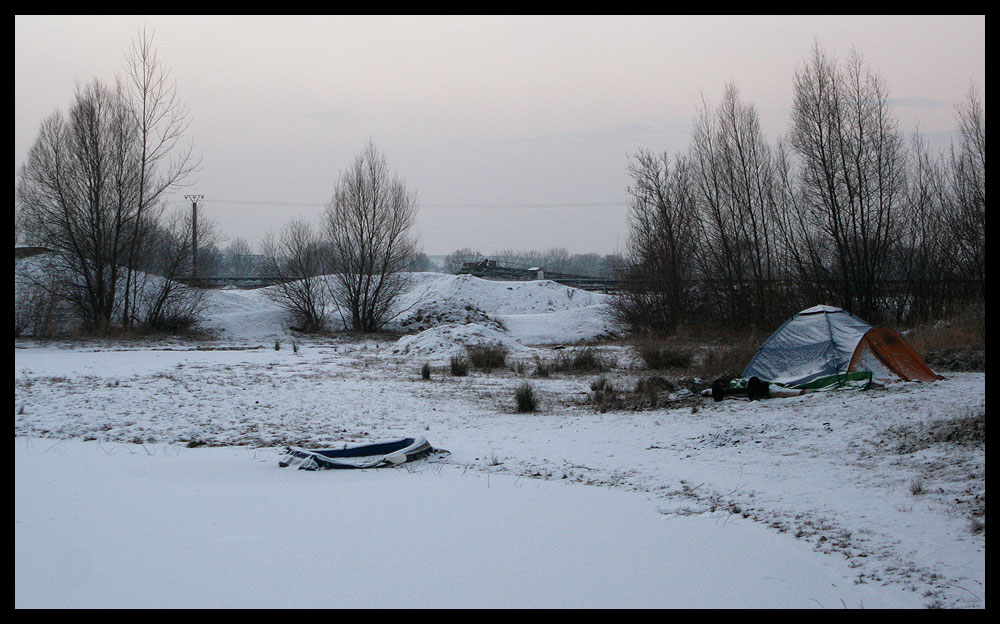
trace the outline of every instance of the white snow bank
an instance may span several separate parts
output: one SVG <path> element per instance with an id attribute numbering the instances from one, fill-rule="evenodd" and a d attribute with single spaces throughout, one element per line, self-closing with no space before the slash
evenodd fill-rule
<path id="1" fill-rule="evenodd" d="M 400 308 L 406 308 L 429 301 L 448 302 L 457 307 L 469 305 L 479 308 L 491 314 L 526 314 L 551 312 L 586 307 L 607 302 L 609 295 L 587 291 L 558 284 L 550 280 L 520 281 L 505 281 L 487 280 L 469 275 L 454 275 L 438 273 L 411 273 L 410 278 L 411 287 L 400 301 Z"/>
<path id="2" fill-rule="evenodd" d="M 416 357 L 431 360 L 446 360 L 453 356 L 465 354 L 467 346 L 482 344 L 499 344 L 506 348 L 509 354 L 515 356 L 528 355 L 536 351 L 522 344 L 508 333 L 476 323 L 464 325 L 447 325 L 434 327 L 413 335 L 401 337 L 395 345 L 388 349 L 386 355 Z"/>
<path id="3" fill-rule="evenodd" d="M 385 329 L 415 335 L 428 330 L 438 330 L 416 341 L 426 349 L 429 341 L 439 340 L 445 336 L 460 336 L 489 329 L 504 335 L 490 334 L 490 340 L 510 343 L 512 351 L 531 344 L 555 344 L 572 343 L 617 335 L 621 332 L 607 316 L 609 295 L 564 286 L 548 280 L 534 281 L 491 281 L 468 275 L 452 275 L 437 273 L 413 273 L 408 275 L 409 285 L 397 302 L 395 316 Z M 204 319 L 200 326 L 222 338 L 263 342 L 289 335 L 287 312 L 267 297 L 270 287 L 256 290 L 211 290 L 206 292 Z M 332 323 L 341 316 L 332 306 L 326 311 Z M 403 344 L 397 352 L 406 355 L 417 346 Z M 436 347 L 428 355 L 447 356 Z M 445 329 L 471 325 L 469 330 Z"/>
<path id="4" fill-rule="evenodd" d="M 453 275 L 437 273 L 410 273 L 408 277 L 409 285 L 397 302 L 394 317 L 385 328 L 391 331 L 415 334 L 434 328 L 472 324 L 508 334 L 504 339 L 526 344 L 557 344 L 590 340 L 618 334 L 618 330 L 606 315 L 609 295 L 564 286 L 548 280 L 532 281 L 491 281 L 468 275 Z M 267 296 L 275 287 L 251 290 L 213 289 L 204 291 L 204 306 L 198 326 L 222 340 L 263 343 L 291 336 L 289 313 Z M 15 279 L 15 304 L 28 300 L 30 283 L 26 276 L 40 276 L 46 264 L 46 256 L 37 256 L 16 262 Z M 332 304 L 326 311 L 334 330 L 341 316 Z M 161 283 L 156 276 L 145 276 L 154 285 Z"/>
<path id="5" fill-rule="evenodd" d="M 431 273 L 416 273 L 411 275 L 411 287 L 399 303 L 400 315 L 389 327 L 405 331 L 421 331 L 443 325 L 458 325 L 474 323 L 505 331 L 522 344 L 555 344 L 595 339 L 620 333 L 606 315 L 610 296 L 561 285 L 550 280 L 528 281 L 491 281 L 468 275 L 450 275 Z"/>
<path id="6" fill-rule="evenodd" d="M 236 338 L 248 341 L 267 341 L 289 335 L 287 313 L 282 307 L 267 298 L 264 288 L 254 290 L 209 290 L 205 292 L 205 306 L 200 327 L 222 338 Z"/>
<path id="7" fill-rule="evenodd" d="M 498 315 L 506 330 L 524 344 L 568 344 L 614 336 L 619 333 L 607 316 L 607 308 L 605 304 L 596 305 L 541 314 L 512 314 Z"/>

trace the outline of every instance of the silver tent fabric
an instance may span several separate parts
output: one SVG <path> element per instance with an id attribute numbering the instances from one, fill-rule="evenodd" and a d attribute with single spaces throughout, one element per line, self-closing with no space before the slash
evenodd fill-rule
<path id="1" fill-rule="evenodd" d="M 755 376 L 762 380 L 791 386 L 806 383 L 818 378 L 847 372 L 855 349 L 871 325 L 846 311 L 835 307 L 820 305 L 802 311 L 791 318 L 767 339 L 743 372 L 742 377 L 746 379 Z"/>

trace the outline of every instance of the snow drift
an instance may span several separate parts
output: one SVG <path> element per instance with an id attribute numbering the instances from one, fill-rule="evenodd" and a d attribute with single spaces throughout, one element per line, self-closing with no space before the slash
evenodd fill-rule
<path id="1" fill-rule="evenodd" d="M 423 357 L 446 358 L 476 342 L 503 343 L 511 353 L 528 353 L 530 345 L 575 343 L 617 335 L 621 331 L 607 315 L 610 295 L 564 286 L 549 280 L 529 281 L 491 281 L 472 276 L 434 273 L 411 273 L 409 277 L 409 287 L 396 303 L 394 316 L 385 330 L 405 334 L 391 353 L 398 355 L 419 355 Z M 213 290 L 206 293 L 205 319 L 200 326 L 223 339 L 270 340 L 290 336 L 287 317 L 281 307 L 268 298 L 268 289 L 252 290 Z M 335 322 L 340 317 L 336 309 L 330 309 L 327 316 Z M 334 324 L 333 330 L 344 329 Z"/>

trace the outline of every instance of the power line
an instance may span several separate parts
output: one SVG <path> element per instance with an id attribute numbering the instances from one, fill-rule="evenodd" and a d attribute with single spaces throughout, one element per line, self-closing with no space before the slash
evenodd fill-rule
<path id="1" fill-rule="evenodd" d="M 433 204 L 419 205 L 423 208 L 544 208 L 551 207 L 555 208 L 562 207 L 602 207 L 627 206 L 627 202 L 576 202 L 574 203 L 539 203 L 517 204 Z"/>
<path id="2" fill-rule="evenodd" d="M 467 209 L 504 208 L 553 208 L 576 207 L 623 207 L 629 205 L 625 202 L 574 202 L 572 203 L 523 203 L 501 204 L 419 204 L 418 208 L 447 209 Z M 221 204 L 253 205 L 285 207 L 327 207 L 327 203 L 288 202 L 229 200 L 219 200 L 213 199 L 210 203 Z M 170 204 L 187 203 L 179 201 L 164 202 Z"/>
<path id="3" fill-rule="evenodd" d="M 272 206 L 301 207 L 324 207 L 328 204 L 297 202 L 282 202 L 260 201 L 228 200 L 218 200 L 214 199 L 209 203 L 224 204 L 259 205 Z M 170 201 L 164 203 L 171 204 L 184 203 L 179 201 Z"/>

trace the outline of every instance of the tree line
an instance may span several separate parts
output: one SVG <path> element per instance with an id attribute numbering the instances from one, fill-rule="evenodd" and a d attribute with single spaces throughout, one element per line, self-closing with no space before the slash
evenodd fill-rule
<path id="1" fill-rule="evenodd" d="M 958 138 L 948 151 L 934 155 L 918 132 L 906 138 L 890 112 L 886 83 L 854 50 L 842 63 L 817 46 L 795 77 L 790 133 L 773 144 L 765 140 L 755 108 L 742 100 L 735 85 L 727 85 L 720 104 L 699 109 L 688 151 L 672 155 L 641 150 L 628 159 L 629 234 L 622 255 L 570 254 L 564 249 L 496 252 L 490 259 L 566 273 L 623 278 L 630 284 L 613 302 L 614 315 L 633 330 L 671 333 L 683 322 L 711 322 L 735 327 L 768 328 L 795 311 L 819 302 L 839 305 L 873 322 L 911 322 L 942 317 L 985 294 L 985 120 L 983 104 L 972 89 L 956 107 Z M 111 85 L 96 79 L 78 88 L 68 110 L 48 116 L 15 180 L 15 237 L 52 250 L 45 261 L 15 274 L 15 334 L 45 334 L 60 310 L 90 332 L 183 328 L 196 321 L 203 304 L 201 290 L 185 287 L 181 278 L 191 275 L 195 256 L 190 216 L 185 209 L 168 215 L 161 198 L 180 185 L 198 164 L 191 146 L 181 143 L 190 117 L 144 31 L 127 51 L 124 74 Z M 296 220 L 266 238 L 258 255 L 241 239 L 220 254 L 213 229 L 199 222 L 199 267 L 226 257 L 230 270 L 286 278 L 270 295 L 290 312 L 298 328 L 313 332 L 326 328 L 335 314 L 344 328 L 367 332 L 383 327 L 405 285 L 403 272 L 432 268 L 411 235 L 417 209 L 416 198 L 389 168 L 385 158 L 370 141 L 338 179 L 318 227 Z M 485 257 L 474 249 L 460 249 L 447 257 L 445 271 Z M 31 296 L 16 296 L 23 284 L 32 285 Z"/>
<path id="2" fill-rule="evenodd" d="M 170 328 L 189 323 L 199 306 L 199 292 L 184 288 L 173 278 L 186 273 L 191 262 L 191 229 L 183 214 L 166 214 L 160 198 L 198 166 L 191 147 L 181 142 L 190 120 L 166 69 L 151 46 L 151 38 L 142 33 L 127 52 L 124 72 L 112 85 L 97 79 L 77 87 L 73 101 L 67 112 L 55 112 L 43 121 L 38 135 L 18 173 L 15 192 L 15 245 L 20 236 L 54 252 L 36 272 L 15 272 L 15 286 L 40 293 L 50 313 L 39 320 L 33 310 L 15 310 L 15 332 L 44 333 L 55 309 L 66 308 L 66 314 L 80 321 L 87 331 L 106 332 L 114 328 Z"/>
<path id="3" fill-rule="evenodd" d="M 22 238 L 50 251 L 42 261 L 15 263 L 15 335 L 49 336 L 57 324 L 74 321 L 84 333 L 185 329 L 197 321 L 203 309 L 202 290 L 185 286 L 183 278 L 193 275 L 196 249 L 190 214 L 183 210 L 167 215 L 162 199 L 168 189 L 177 188 L 197 166 L 191 146 L 180 143 L 190 121 L 167 70 L 153 50 L 151 37 L 142 32 L 126 55 L 125 72 L 112 85 L 96 79 L 77 89 L 67 113 L 56 111 L 44 121 L 24 163 L 15 176 L 15 246 Z M 261 257 L 253 259 L 263 273 L 288 279 L 270 294 L 290 312 L 301 330 L 316 331 L 325 328 L 329 308 L 340 314 L 344 328 L 366 332 L 379 330 L 389 318 L 393 302 L 405 286 L 402 273 L 412 266 L 417 253 L 411 231 L 416 214 L 416 199 L 403 182 L 389 171 L 385 158 L 371 142 L 338 179 L 319 230 L 297 220 L 265 240 Z M 217 236 L 201 221 L 198 234 L 198 250 L 210 250 L 207 261 L 217 260 Z M 235 240 L 226 254 L 243 269 L 249 269 L 249 245 Z"/>
<path id="4" fill-rule="evenodd" d="M 872 322 L 913 323 L 947 316 L 972 301 L 982 301 L 985 293 L 985 117 L 982 103 L 972 88 L 956 107 L 958 138 L 946 152 L 933 154 L 918 132 L 906 138 L 890 111 L 887 84 L 854 50 L 841 62 L 816 45 L 809 60 L 795 74 L 790 133 L 773 144 L 765 140 L 755 108 L 740 97 L 737 87 L 728 83 L 718 106 L 702 105 L 694 123 L 689 150 L 673 155 L 640 150 L 629 159 L 629 232 L 625 255 L 632 286 L 615 300 L 615 315 L 634 330 L 672 334 L 681 323 L 696 321 L 743 328 L 771 328 L 794 312 L 820 302 L 840 306 Z"/>
<path id="5" fill-rule="evenodd" d="M 320 228 L 301 220 L 293 220 L 278 232 L 269 234 L 263 242 L 261 273 L 284 279 L 268 291 L 268 295 L 292 314 L 297 329 L 314 332 L 328 329 L 329 313 L 338 314 L 341 327 L 358 332 L 379 331 L 393 316 L 395 303 L 407 286 L 405 273 L 411 270 L 418 252 L 411 232 L 417 209 L 416 197 L 389 168 L 385 157 L 370 141 L 350 167 L 341 173 L 330 202 L 324 210 Z"/>
<path id="6" fill-rule="evenodd" d="M 496 260 L 504 264 L 527 268 L 532 267 L 541 267 L 548 271 L 597 278 L 613 278 L 620 270 L 623 263 L 622 257 L 617 254 L 579 253 L 571 253 L 565 248 L 557 247 L 544 250 L 524 250 L 504 249 L 495 251 L 491 254 L 485 254 L 476 249 L 465 247 L 452 252 L 445 257 L 441 269 L 446 272 L 455 273 L 460 271 L 465 262 L 478 262 L 484 259 Z"/>

